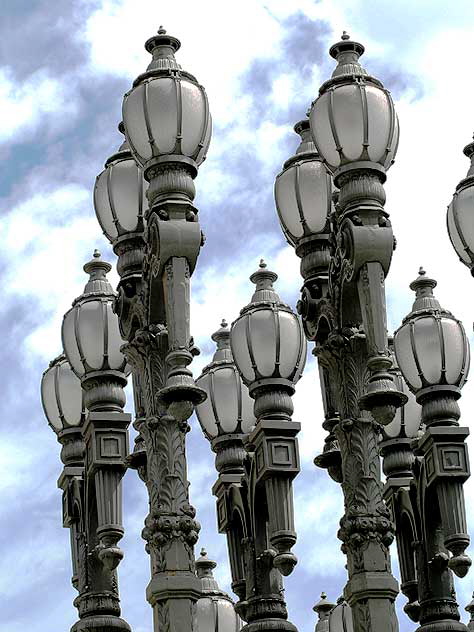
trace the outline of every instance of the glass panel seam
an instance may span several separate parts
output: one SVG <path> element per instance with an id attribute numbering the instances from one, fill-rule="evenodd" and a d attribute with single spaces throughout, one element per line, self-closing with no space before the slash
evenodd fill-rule
<path id="1" fill-rule="evenodd" d="M 328 113 L 331 130 L 336 148 L 336 150 L 339 154 L 340 161 L 342 162 L 345 157 L 344 154 L 343 149 L 340 143 L 337 131 L 335 124 L 333 107 L 334 105 L 334 88 L 330 88 L 329 92 L 329 96 Z"/>
<path id="2" fill-rule="evenodd" d="M 471 265 L 474 261 L 474 254 L 469 247 L 461 229 L 460 225 L 460 221 L 459 217 L 457 200 L 458 194 L 456 191 L 453 196 L 452 206 L 453 210 L 453 217 L 458 236 L 463 246 L 467 256 L 471 259 Z"/>
<path id="3" fill-rule="evenodd" d="M 359 90 L 361 101 L 363 124 L 363 147 L 360 158 L 363 159 L 370 159 L 368 151 L 369 144 L 368 137 L 369 131 L 368 108 L 367 100 L 366 87 L 365 83 L 360 82 L 356 83 Z"/>
<path id="4" fill-rule="evenodd" d="M 427 386 L 428 384 L 421 369 L 417 351 L 416 346 L 414 332 L 415 323 L 413 321 L 409 322 L 410 334 L 410 341 L 412 349 L 413 357 L 418 373 L 418 375 L 422 383 L 422 386 Z"/>
<path id="5" fill-rule="evenodd" d="M 176 103 L 177 108 L 176 113 L 177 117 L 176 122 L 177 127 L 175 144 L 172 153 L 182 154 L 182 143 L 183 121 L 182 91 L 181 79 L 177 75 L 172 78 L 174 85 L 175 89 Z"/>
<path id="6" fill-rule="evenodd" d="M 247 314 L 245 318 L 246 318 L 246 338 L 247 346 L 251 363 L 254 373 L 254 380 L 257 380 L 260 375 L 255 361 L 251 340 L 251 328 L 250 324 L 251 314 Z"/>
<path id="7" fill-rule="evenodd" d="M 276 305 L 273 305 L 271 309 L 272 309 L 273 320 L 275 331 L 275 360 L 274 377 L 281 377 L 280 364 L 280 316 L 278 308 Z"/>
<path id="8" fill-rule="evenodd" d="M 209 396 L 214 416 L 215 423 L 217 427 L 217 435 L 220 435 L 221 426 L 218 414 L 215 400 L 214 385 L 214 369 L 210 369 L 209 374 Z"/>
<path id="9" fill-rule="evenodd" d="M 203 86 L 198 85 L 198 89 L 199 88 L 204 101 L 204 117 L 202 125 L 202 129 L 201 138 L 197 146 L 197 148 L 192 157 L 196 160 L 201 150 L 204 146 L 205 140 L 209 126 L 209 105 L 207 95 Z"/>
<path id="10" fill-rule="evenodd" d="M 68 425 L 65 418 L 61 404 L 61 401 L 59 389 L 59 371 L 60 363 L 54 367 L 54 386 L 56 401 L 57 406 L 60 420 L 64 428 L 64 424 Z"/>
<path id="11" fill-rule="evenodd" d="M 105 300 L 101 300 L 101 304 L 102 318 L 104 325 L 103 350 L 103 354 L 102 369 L 110 369 L 108 348 L 109 342 L 108 312 L 107 308 L 108 304 Z"/>
<path id="12" fill-rule="evenodd" d="M 294 184 L 295 188 L 296 201 L 301 224 L 303 229 L 303 233 L 305 236 L 310 232 L 308 228 L 306 220 L 304 215 L 302 202 L 301 198 L 300 183 L 300 166 L 301 165 L 297 164 L 294 166 L 295 178 Z"/>
<path id="13" fill-rule="evenodd" d="M 242 415 L 243 411 L 242 394 L 242 384 L 237 369 L 234 364 L 232 368 L 234 375 L 236 387 L 237 397 L 237 427 L 240 432 L 242 432 Z"/>
<path id="14" fill-rule="evenodd" d="M 462 366 L 459 378 L 457 380 L 457 385 L 460 386 L 464 383 L 467 377 L 466 370 L 467 363 L 469 352 L 469 345 L 463 324 L 459 321 L 456 321 L 460 327 L 462 335 L 463 341 L 463 357 Z"/>
<path id="15" fill-rule="evenodd" d="M 120 224 L 117 215 L 113 198 L 112 193 L 112 178 L 113 164 L 107 170 L 107 176 L 106 180 L 107 190 L 107 195 L 111 212 L 112 214 L 113 222 L 118 233 L 120 236 L 122 232 Z"/>
<path id="16" fill-rule="evenodd" d="M 153 157 L 160 154 L 159 149 L 156 144 L 155 140 L 152 133 L 148 107 L 148 82 L 145 82 L 143 88 L 143 110 L 148 138 Z"/>
<path id="17" fill-rule="evenodd" d="M 384 165 L 388 156 L 393 150 L 392 146 L 395 135 L 395 111 L 393 101 L 390 94 L 387 90 L 383 90 L 389 106 L 390 126 L 386 151 L 383 161 Z"/>
<path id="18" fill-rule="evenodd" d="M 442 325 L 441 319 L 438 315 L 434 316 L 438 330 L 439 340 L 440 338 L 441 358 L 441 383 L 447 384 L 446 373 L 446 359 L 445 340 Z"/>
<path id="19" fill-rule="evenodd" d="M 85 372 L 89 368 L 90 368 L 85 358 L 80 339 L 79 330 L 79 318 L 81 306 L 82 305 L 78 304 L 74 308 L 74 331 L 77 348 L 80 358 L 82 364 Z"/>

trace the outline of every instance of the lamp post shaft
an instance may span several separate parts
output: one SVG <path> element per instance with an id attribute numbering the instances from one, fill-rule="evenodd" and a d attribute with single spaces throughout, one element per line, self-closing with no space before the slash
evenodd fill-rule
<path id="1" fill-rule="evenodd" d="M 398 625 L 394 608 L 394 601 L 398 593 L 398 586 L 391 572 L 389 546 L 395 535 L 389 512 L 383 500 L 378 447 L 378 428 L 368 412 L 361 411 L 358 402 L 364 391 L 368 353 L 365 336 L 354 336 L 350 339 L 329 340 L 327 345 L 317 347 L 316 352 L 320 362 L 329 373 L 331 380 L 336 387 L 340 421 L 335 424 L 333 431 L 337 439 L 341 455 L 341 484 L 344 495 L 345 513 L 341 520 L 338 536 L 343 542 L 342 548 L 347 556 L 347 566 L 349 579 L 344 591 L 345 598 L 351 606 L 355 632 L 377 632 L 382 629 L 397 631 Z"/>
<path id="2" fill-rule="evenodd" d="M 130 458 L 144 478 L 149 494 L 150 508 L 142 535 L 147 542 L 146 549 L 151 559 L 151 580 L 147 589 L 147 598 L 154 611 L 154 629 L 195 630 L 195 606 L 200 594 L 200 583 L 194 572 L 194 547 L 200 527 L 195 518 L 195 511 L 189 501 L 185 444 L 188 417 L 192 414 L 194 404 L 202 399 L 201 389 L 195 386 L 189 367 L 194 349 L 189 329 L 190 297 L 189 281 L 201 246 L 201 234 L 192 202 L 194 185 L 186 169 L 178 163 L 171 169 L 164 163 L 147 172 L 152 192 L 148 195 L 151 208 L 147 215 L 147 234 L 142 278 L 135 295 L 127 298 L 124 290 L 118 307 L 122 331 L 127 332 L 129 341 L 123 348 L 136 376 L 134 383 L 139 435 L 135 454 Z M 127 308 L 137 299 L 142 303 L 138 310 Z M 122 275 L 127 278 L 126 266 Z M 136 319 L 134 327 L 129 320 Z"/>
<path id="3" fill-rule="evenodd" d="M 123 338 L 127 340 L 124 351 L 133 369 L 138 436 L 129 461 L 147 485 L 150 507 L 142 534 L 151 560 L 151 580 L 147 589 L 147 598 L 153 608 L 155 631 L 172 630 L 191 632 L 196 629 L 196 603 L 201 594 L 201 580 L 195 575 L 194 548 L 200 527 L 189 501 L 185 441 L 189 426 L 187 422 L 197 404 L 205 399 L 205 392 L 195 384 L 189 366 L 197 351 L 190 335 L 190 280 L 200 249 L 202 237 L 193 201 L 195 194 L 194 179 L 208 148 L 211 132 L 211 120 L 205 90 L 190 73 L 183 70 L 174 56 L 181 43 L 160 26 L 159 32 L 147 40 L 144 47 L 153 57 L 146 71 L 135 80 L 123 103 L 124 131 L 131 154 L 148 185 L 146 194 L 149 208 L 144 217 L 143 234 L 137 237 L 136 231 L 115 238 L 114 248 L 119 257 L 118 270 L 121 278 L 116 308 Z"/>

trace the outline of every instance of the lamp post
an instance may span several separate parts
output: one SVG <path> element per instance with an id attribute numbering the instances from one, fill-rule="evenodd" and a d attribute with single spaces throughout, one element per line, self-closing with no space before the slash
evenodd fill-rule
<path id="1" fill-rule="evenodd" d="M 441 306 L 432 293 L 437 282 L 427 277 L 421 268 L 419 276 L 410 286 L 417 294 L 412 310 L 395 333 L 393 344 L 400 370 L 407 385 L 416 396 L 417 407 L 413 401 L 410 409 L 405 411 L 404 425 L 386 429 L 393 436 L 381 444 L 387 481 L 384 495 L 395 517 L 403 591 L 409 599 L 404 609 L 412 620 L 420 622 L 419 631 L 434 632 L 448 629 L 466 631 L 466 626 L 461 622 L 454 591 L 453 574 L 464 577 L 472 563 L 464 552 L 469 542 L 467 531 L 462 484 L 470 474 L 465 440 L 469 430 L 458 425 L 460 413 L 457 401 L 469 370 L 469 348 L 462 324 Z"/>
<path id="2" fill-rule="evenodd" d="M 126 361 L 120 350 L 121 343 L 117 319 L 111 310 L 115 295 L 106 277 L 111 265 L 101 260 L 99 252 L 95 251 L 93 259 L 83 267 L 90 276 L 83 294 L 73 302 L 73 306 L 64 317 L 62 332 L 65 355 L 56 358 L 42 377 L 42 400 L 46 416 L 63 446 L 60 456 L 65 466 L 57 484 L 63 491 L 63 525 L 70 528 L 73 566 L 73 584 L 79 594 L 74 603 L 79 613 L 79 620 L 72 628 L 72 632 L 80 632 L 92 629 L 103 632 L 130 631 L 130 627 L 121 617 L 116 568 L 124 555 L 117 543 L 123 535 L 121 479 L 126 469 L 125 460 L 128 453 L 128 427 L 131 417 L 122 411 L 125 401 L 123 387 L 126 383 Z"/>
<path id="3" fill-rule="evenodd" d="M 207 401 L 196 408 L 202 428 L 216 453 L 216 468 L 220 474 L 212 492 L 217 496 L 218 529 L 227 536 L 234 590 L 240 598 L 235 608 L 247 623 L 244 627 L 245 632 L 280 630 L 295 631 L 294 625 L 288 621 L 281 575 L 290 575 L 297 561 L 291 549 L 296 541 L 292 492 L 292 481 L 300 469 L 296 436 L 301 425 L 290 420 L 293 409 L 291 396 L 304 368 L 306 353 L 306 345 L 300 321 L 287 305 L 282 302 L 272 286 L 278 275 L 268 270 L 262 259 L 258 270 L 250 278 L 256 286 L 251 302 L 243 308 L 230 333 L 224 320 L 221 329 L 212 335 L 218 346 L 211 364 L 206 367 L 197 382 L 206 389 Z M 249 405 L 251 396 L 255 400 L 253 414 Z"/>
<path id="4" fill-rule="evenodd" d="M 349 580 L 343 593 L 352 610 L 355 631 L 398 630 L 393 602 L 399 590 L 390 570 L 389 546 L 395 534 L 388 509 L 383 500 L 378 447 L 379 424 L 388 424 L 408 397 L 398 390 L 391 371 L 392 362 L 388 348 L 384 281 L 389 269 L 394 243 L 391 225 L 383 206 L 385 199 L 383 184 L 396 152 L 398 141 L 398 123 L 390 93 L 358 63 L 365 48 L 344 33 L 341 41 L 331 47 L 330 54 L 338 61 L 332 77 L 322 85 L 308 118 L 294 128 L 301 136 L 301 143 L 294 157 L 286 162 L 275 186 L 276 203 L 284 232 L 300 259 L 304 284 L 299 305 L 308 339 L 315 343 L 314 354 L 318 357 L 326 416 L 325 427 L 329 432 L 324 451 L 316 463 L 327 468 L 334 479 L 340 481 L 344 492 L 345 512 L 338 535 L 343 542 L 343 550 L 347 555 Z M 336 189 L 336 207 L 331 206 L 331 175 Z M 318 195 L 307 195 L 311 189 L 318 189 Z"/>
<path id="5" fill-rule="evenodd" d="M 200 527 L 189 501 L 186 469 L 185 436 L 189 428 L 187 421 L 195 406 L 204 400 L 205 392 L 195 384 L 188 366 L 197 350 L 190 335 L 189 322 L 190 277 L 194 269 L 202 241 L 202 236 L 193 202 L 195 190 L 193 181 L 210 143 L 211 121 L 205 90 L 191 74 L 181 69 L 174 56 L 181 43 L 162 28 L 144 44 L 153 57 L 145 73 L 138 77 L 123 101 L 123 130 L 127 139 L 117 154 L 107 161 L 104 174 L 98 176 L 95 199 L 96 213 L 110 240 L 118 257 L 117 267 L 120 277 L 116 307 L 122 335 L 127 342 L 124 351 L 133 369 L 136 416 L 135 428 L 140 431 L 129 463 L 138 470 L 148 489 L 150 508 L 143 533 L 151 559 L 151 581 L 147 589 L 147 598 L 153 608 L 155 629 L 195 630 L 196 604 L 201 594 L 201 583 L 195 573 L 194 548 Z M 114 174 L 120 166 L 131 183 L 121 216 L 111 201 L 122 199 L 122 189 L 129 183 Z M 147 188 L 148 209 L 143 213 L 142 176 Z"/>

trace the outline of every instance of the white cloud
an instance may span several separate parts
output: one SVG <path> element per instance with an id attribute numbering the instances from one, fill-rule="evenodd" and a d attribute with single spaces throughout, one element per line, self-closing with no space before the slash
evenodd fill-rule
<path id="1" fill-rule="evenodd" d="M 75 91 L 70 85 L 65 85 L 42 70 L 36 72 L 29 76 L 27 80 L 22 83 L 15 81 L 10 67 L 0 67 L 0 118 L 4 123 L 0 128 L 0 142 L 4 142 L 19 138 L 27 141 L 26 134 L 37 130 L 40 124 L 44 124 L 45 118 L 50 126 L 57 127 L 66 119 L 70 121 L 77 114 L 78 106 Z"/>
<path id="2" fill-rule="evenodd" d="M 84 215 L 82 211 L 91 194 L 80 186 L 66 185 L 52 190 L 40 192 L 16 206 L 0 220 L 0 224 L 3 234 L 3 246 L 10 254 L 9 261 L 10 265 L 6 272 L 4 292 L 10 298 L 28 299 L 40 313 L 48 314 L 49 318 L 28 334 L 23 342 L 30 353 L 38 354 L 46 360 L 52 358 L 60 350 L 60 324 L 63 316 L 76 296 L 81 293 L 87 278 L 81 267 L 97 246 L 104 245 L 94 213 Z"/>

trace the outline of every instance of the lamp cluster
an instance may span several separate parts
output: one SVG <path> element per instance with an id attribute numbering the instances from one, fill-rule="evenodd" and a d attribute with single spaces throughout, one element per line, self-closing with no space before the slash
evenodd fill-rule
<path id="1" fill-rule="evenodd" d="M 391 570 L 389 546 L 396 536 L 407 615 L 420 624 L 418 632 L 464 631 L 455 599 L 452 575 L 465 576 L 470 564 L 462 485 L 469 475 L 465 428 L 459 426 L 459 398 L 469 370 L 469 346 L 462 324 L 432 295 L 436 282 L 422 271 L 410 287 L 417 294 L 412 309 L 392 338 L 387 332 L 385 283 L 395 245 L 383 185 L 398 148 L 399 126 L 391 94 L 359 64 L 365 48 L 346 34 L 329 51 L 337 63 L 331 78 L 324 82 L 305 119 L 294 125 L 301 143 L 275 180 L 275 202 L 282 231 L 300 259 L 303 285 L 297 316 L 273 288 L 278 276 L 262 261 L 250 278 L 256 289 L 230 328 L 224 320 L 212 337 L 218 349 L 195 382 L 189 366 L 198 352 L 190 332 L 190 282 L 203 240 L 194 203 L 196 177 L 209 147 L 212 123 L 205 89 L 175 61 L 180 42 L 162 28 L 144 44 L 153 59 L 124 97 L 121 131 L 126 137 L 97 178 L 94 191 L 95 214 L 118 259 L 119 287 L 115 294 L 105 276 L 111 268 L 96 251 L 84 268 L 90 279 L 63 319 L 62 336 L 64 354 L 54 360 L 42 378 L 42 397 L 45 414 L 63 446 L 60 485 L 64 494 L 64 525 L 70 528 L 79 620 L 72 631 L 131 629 L 120 616 L 116 571 L 123 554 L 117 544 L 122 536 L 121 479 L 127 467 L 137 470 L 149 493 L 149 511 L 142 534 L 151 563 L 151 579 L 145 593 L 154 613 L 154 632 L 236 632 L 298 632 L 288 618 L 282 581 L 297 564 L 292 483 L 300 469 L 297 439 L 300 424 L 292 420 L 292 397 L 305 365 L 308 339 L 318 360 L 327 435 L 322 453 L 314 461 L 341 485 L 346 506 L 338 534 L 347 558 L 348 581 L 337 605 L 322 597 L 314 609 L 318 614 L 317 632 L 378 632 L 399 629 L 393 605 L 399 589 Z M 204 550 L 195 562 L 194 549 L 200 528 L 188 494 L 185 438 L 194 409 L 216 456 L 217 480 L 212 490 L 217 499 L 217 527 L 227 538 L 235 604 L 218 588 Z M 474 268 L 469 222 L 473 168 L 458 186 L 447 216 L 451 239 L 463 263 Z M 128 449 L 128 425 L 123 388 L 132 372 L 137 434 L 131 455 Z M 380 455 L 387 481 L 382 485 Z M 464 151 L 472 160 L 474 143 Z"/>

